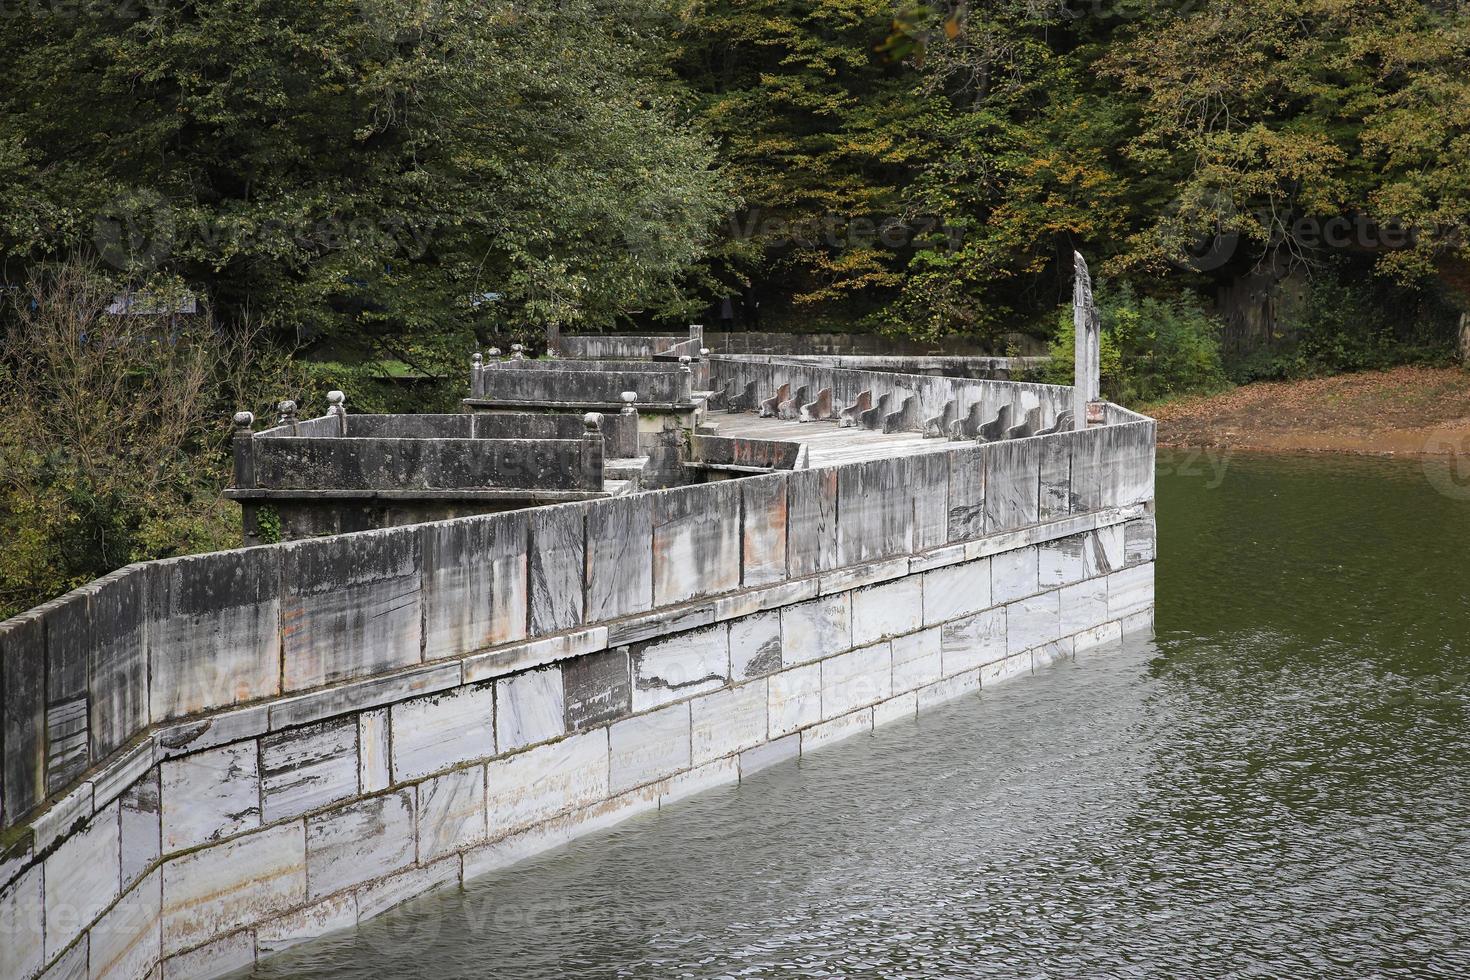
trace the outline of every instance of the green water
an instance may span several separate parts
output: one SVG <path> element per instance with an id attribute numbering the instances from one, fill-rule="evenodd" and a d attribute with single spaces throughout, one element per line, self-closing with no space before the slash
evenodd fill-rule
<path id="1" fill-rule="evenodd" d="M 1366 460 L 1250 458 L 1160 458 L 1157 636 L 1083 656 L 682 804 L 471 884 L 465 891 L 426 897 L 358 929 L 262 962 L 263 977 L 1100 976 L 1469 976 L 1470 732 L 1466 655 L 1470 626 L 1470 497 L 1448 471 Z"/>

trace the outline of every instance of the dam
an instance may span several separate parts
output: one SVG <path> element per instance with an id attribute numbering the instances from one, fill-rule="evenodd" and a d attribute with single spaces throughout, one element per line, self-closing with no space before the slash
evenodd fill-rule
<path id="1" fill-rule="evenodd" d="M 242 505 L 246 549 L 132 565 L 0 625 L 0 820 L 0 977 L 210 977 L 241 969 L 307 940 L 356 926 L 418 895 L 455 886 L 577 837 L 1151 627 L 1154 596 L 1154 422 L 1096 398 L 1095 369 L 1079 388 L 850 369 L 809 358 L 715 353 L 693 327 L 689 337 L 651 338 L 650 349 L 594 359 L 475 355 L 462 413 L 439 416 L 355 416 L 336 392 L 325 415 L 302 420 L 287 402 L 276 425 L 257 432 L 249 416 L 236 416 L 234 498 Z"/>

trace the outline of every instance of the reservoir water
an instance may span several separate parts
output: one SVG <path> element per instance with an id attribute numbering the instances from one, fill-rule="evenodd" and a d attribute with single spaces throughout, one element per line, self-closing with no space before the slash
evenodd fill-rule
<path id="1" fill-rule="evenodd" d="M 1157 635 L 1079 657 L 672 807 L 499 873 L 262 962 L 255 976 L 347 978 L 727 977 L 1470 976 L 1470 480 L 1400 461 L 1160 455 Z"/>

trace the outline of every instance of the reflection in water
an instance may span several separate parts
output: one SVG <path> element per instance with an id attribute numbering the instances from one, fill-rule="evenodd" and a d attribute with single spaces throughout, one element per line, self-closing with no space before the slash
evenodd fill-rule
<path id="1" fill-rule="evenodd" d="M 1470 633 L 1470 502 L 1435 491 L 1418 466 L 1369 462 L 1235 458 L 1219 485 L 1207 465 L 1193 472 L 1161 459 L 1158 639 L 1097 652 L 756 776 L 498 874 L 262 963 L 260 977 L 770 976 L 1470 975 L 1463 878 L 1470 856 L 1466 640 Z"/>

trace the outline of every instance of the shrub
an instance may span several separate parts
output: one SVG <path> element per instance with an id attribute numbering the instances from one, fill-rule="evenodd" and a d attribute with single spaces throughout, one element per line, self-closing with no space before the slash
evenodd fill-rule
<path id="1" fill-rule="evenodd" d="M 1151 402 L 1177 395 L 1217 391 L 1228 384 L 1221 362 L 1218 320 L 1196 304 L 1181 298 L 1139 296 L 1126 283 L 1116 289 L 1100 288 L 1095 295 L 1101 322 L 1101 384 L 1104 397 L 1121 404 Z M 1051 358 L 1043 376 L 1048 383 L 1072 384 L 1075 336 L 1071 306 L 1059 312 L 1056 333 L 1050 344 Z"/>
<path id="2" fill-rule="evenodd" d="M 243 392 L 258 391 L 263 400 L 280 396 L 281 382 L 264 376 L 247 335 L 218 333 L 205 313 L 183 318 L 160 314 L 111 315 L 106 311 L 117 292 L 93 267 L 70 264 L 38 272 L 27 290 L 0 312 L 0 542 L 0 619 L 132 562 L 239 545 L 239 515 L 236 506 L 219 496 L 230 472 L 226 444 L 235 407 L 252 407 Z"/>

